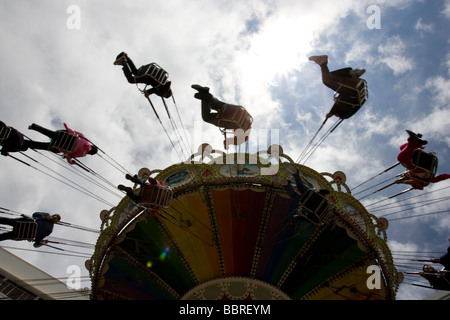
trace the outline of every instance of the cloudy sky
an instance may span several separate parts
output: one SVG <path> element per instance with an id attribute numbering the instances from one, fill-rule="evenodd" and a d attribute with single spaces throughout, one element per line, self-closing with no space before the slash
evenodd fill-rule
<path id="1" fill-rule="evenodd" d="M 195 83 L 210 87 L 212 93 L 221 100 L 245 106 L 254 118 L 254 132 L 278 132 L 280 145 L 294 160 L 298 158 L 319 127 L 333 103 L 333 92 L 322 84 L 319 67 L 307 58 L 312 55 L 328 54 L 330 70 L 349 66 L 367 70 L 363 77 L 369 85 L 369 100 L 355 116 L 343 122 L 304 163 L 320 172 L 345 171 L 349 187 L 355 187 L 395 163 L 400 144 L 407 140 L 406 128 L 421 133 L 428 142 L 426 150 L 436 152 L 439 158 L 438 173 L 450 173 L 450 78 L 450 49 L 447 31 L 450 26 L 450 0 L 418 1 L 399 0 L 359 1 L 354 0 L 334 1 L 284 1 L 160 0 L 112 1 L 0 0 L 0 59 L 0 119 L 35 140 L 46 141 L 46 137 L 27 128 L 33 122 L 54 130 L 63 129 L 63 123 L 84 134 L 104 151 L 100 156 L 89 156 L 81 160 L 112 185 L 124 183 L 123 173 L 112 165 L 112 159 L 132 173 L 142 168 L 162 169 L 180 160 L 172 145 L 183 139 L 186 154 L 204 142 L 221 150 L 223 138 L 218 129 L 201 121 L 200 104 L 190 86 Z M 51 154 L 26 151 L 32 159 L 17 155 L 32 166 L 27 166 L 11 158 L 1 157 L 0 207 L 30 215 L 35 211 L 61 213 L 63 221 L 97 230 L 100 223 L 99 212 L 120 201 L 120 192 L 102 189 L 88 181 Z M 421 264 L 410 261 L 415 258 L 438 257 L 446 251 L 450 234 L 450 220 L 448 199 L 450 180 L 388 200 L 389 196 L 408 187 L 396 185 L 374 195 L 375 186 L 403 171 L 397 168 L 368 182 L 353 192 L 376 216 L 389 215 L 388 241 L 400 271 L 420 271 Z M 167 100 L 175 123 L 170 123 L 161 100 L 153 98 L 162 126 L 147 102 L 134 85 L 128 84 L 120 68 L 113 65 L 116 54 L 126 51 L 137 67 L 154 61 L 169 72 L 176 103 Z M 31 244 L 6 241 L 0 245 L 55 277 L 64 278 L 70 265 L 79 265 L 85 275 L 84 262 L 93 250 L 79 246 L 64 247 L 65 252 L 43 247 L 40 252 L 20 250 L 33 248 Z M 398 293 L 398 299 L 421 299 L 435 291 L 411 284 L 428 284 L 416 276 L 407 276 Z M 98 234 L 57 225 L 52 237 L 94 244 Z M 184 128 L 183 134 L 173 134 L 173 126 L 177 129 Z M 249 147 L 256 147 L 259 143 L 251 138 Z M 336 121 L 330 119 L 325 130 Z"/>

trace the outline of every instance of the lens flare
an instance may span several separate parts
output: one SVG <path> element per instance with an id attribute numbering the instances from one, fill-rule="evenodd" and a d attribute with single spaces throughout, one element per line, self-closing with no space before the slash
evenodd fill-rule
<path id="1" fill-rule="evenodd" d="M 171 247 L 166 247 L 166 250 L 165 248 L 164 253 L 163 251 L 159 257 L 159 261 L 160 260 L 162 261 L 166 259 L 168 252 L 170 248 Z"/>

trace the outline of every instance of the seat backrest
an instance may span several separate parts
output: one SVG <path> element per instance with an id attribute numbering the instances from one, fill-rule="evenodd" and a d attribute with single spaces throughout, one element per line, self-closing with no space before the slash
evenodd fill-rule
<path id="1" fill-rule="evenodd" d="M 360 104 L 361 106 L 367 101 L 369 92 L 368 91 L 367 82 L 365 79 L 361 79 L 361 80 L 358 84 L 357 89 L 359 94 Z"/>
<path id="2" fill-rule="evenodd" d="M 38 227 L 37 223 L 33 221 L 16 221 L 16 223 L 13 230 L 14 233 L 12 239 L 15 240 L 28 240 L 30 241 L 36 238 L 37 228 Z"/>
<path id="3" fill-rule="evenodd" d="M 51 141 L 50 145 L 50 149 L 61 149 L 59 150 L 65 153 L 71 153 L 76 150 L 79 141 L 78 136 L 77 136 L 66 131 L 56 131 L 57 135 L 56 138 Z"/>
<path id="4" fill-rule="evenodd" d="M 251 116 L 244 107 L 237 105 L 228 104 L 224 104 L 220 110 L 218 116 L 219 127 L 222 127 L 226 129 L 235 129 L 239 128 L 245 131 L 251 128 L 253 120 Z"/>
<path id="5" fill-rule="evenodd" d="M 340 102 L 355 106 L 361 107 L 368 99 L 368 92 L 367 83 L 365 79 L 361 79 L 356 85 L 342 82 L 339 83 L 339 87 L 336 91 L 334 95 L 334 99 L 336 102 Z"/>
<path id="6" fill-rule="evenodd" d="M 5 126 L 0 129 L 0 144 L 4 143 L 2 142 L 6 140 L 7 140 L 12 130 L 10 127 L 6 126 Z"/>
<path id="7" fill-rule="evenodd" d="M 146 184 L 141 187 L 139 196 L 140 195 L 141 200 L 139 204 L 145 207 L 162 207 L 167 208 L 170 204 L 172 200 L 173 196 L 173 191 L 170 187 L 162 185 L 156 184 Z"/>
<path id="8" fill-rule="evenodd" d="M 438 161 L 437 157 L 433 154 L 432 153 L 428 153 L 420 149 L 416 149 L 413 153 L 411 159 L 412 164 L 417 168 L 421 169 L 427 172 L 428 174 L 429 175 L 425 178 L 433 178 L 436 173 L 437 169 Z"/>
<path id="9" fill-rule="evenodd" d="M 324 196 L 312 189 L 308 189 L 305 193 L 304 192 L 299 200 L 303 211 L 306 211 L 306 218 L 312 222 L 318 224 L 322 224 L 326 222 L 330 216 L 332 212 L 328 201 Z"/>
<path id="10" fill-rule="evenodd" d="M 136 75 L 136 79 L 140 82 L 148 83 L 155 87 L 159 85 L 164 85 L 168 81 L 168 77 L 169 77 L 168 73 L 158 65 L 155 63 L 151 63 L 149 64 L 141 67 Z"/>

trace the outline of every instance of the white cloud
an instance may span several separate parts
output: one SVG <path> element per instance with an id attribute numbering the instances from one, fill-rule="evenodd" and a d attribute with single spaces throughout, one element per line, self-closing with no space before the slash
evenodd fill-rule
<path id="1" fill-rule="evenodd" d="M 433 32 L 433 25 L 431 24 L 426 24 L 422 23 L 422 17 L 421 19 L 420 17 L 415 26 L 415 29 L 419 31 L 429 32 Z"/>
<path id="2" fill-rule="evenodd" d="M 450 109 L 449 105 L 450 101 L 450 80 L 440 76 L 436 77 L 428 78 L 425 83 L 424 88 L 432 93 L 431 105 L 428 106 L 430 111 L 426 116 L 420 119 L 416 119 L 411 123 L 409 125 L 414 127 L 423 134 L 430 138 L 438 140 L 443 140 L 450 147 Z"/>
<path id="3" fill-rule="evenodd" d="M 345 57 L 345 63 L 348 64 L 353 61 L 359 61 L 363 60 L 368 65 L 372 65 L 376 62 L 374 57 L 371 54 L 373 44 L 366 43 L 363 41 L 358 41 L 353 44 L 353 45 L 350 49 L 350 50 L 346 52 Z"/>
<path id="4" fill-rule="evenodd" d="M 155 61 L 169 72 L 175 96 L 186 130 L 193 136 L 196 121 L 200 121 L 200 102 L 194 98 L 193 83 L 210 86 L 212 93 L 224 101 L 244 105 L 255 118 L 255 128 L 291 128 L 284 136 L 287 154 L 295 158 L 323 120 L 322 115 L 332 106 L 332 92 L 322 86 L 317 67 L 308 63 L 307 56 L 329 50 L 337 58 L 333 65 L 363 60 L 374 69 L 381 64 L 387 65 L 395 75 L 402 75 L 417 67 L 402 37 L 394 36 L 380 44 L 361 36 L 366 27 L 366 9 L 370 1 L 330 1 L 206 1 L 111 1 L 106 4 L 88 1 L 78 1 L 81 11 L 81 30 L 66 29 L 66 2 L 40 1 L 0 2 L 0 41 L 4 44 L 0 53 L 3 65 L 0 77 L 0 99 L 2 120 L 38 140 L 46 138 L 27 130 L 32 121 L 58 130 L 64 122 L 84 133 L 121 164 L 134 173 L 143 166 L 161 169 L 173 164 L 171 145 L 148 103 L 135 87 L 127 83 L 119 67 L 112 64 L 116 55 L 122 51 L 127 52 L 137 66 Z M 345 121 L 307 163 L 319 171 L 345 170 L 351 185 L 376 173 L 390 155 L 381 154 L 378 148 L 403 124 L 395 114 L 382 114 L 384 106 L 372 104 L 371 99 L 353 119 Z M 1 189 L 3 206 L 27 213 L 43 208 L 61 213 L 67 221 L 96 228 L 100 222 L 97 214 L 106 206 L 10 158 L 2 158 L 0 178 L 11 183 Z M 449 140 L 448 124 L 449 80 L 442 76 L 427 79 L 425 86 L 435 96 L 433 112 L 418 125 L 425 127 L 425 133 Z M 83 162 L 102 173 L 113 185 L 125 182 L 122 174 L 98 157 L 87 157 Z M 205 141 L 221 149 L 223 138 L 218 129 L 203 123 L 200 134 Z M 49 263 L 38 253 L 29 259 L 58 276 L 64 275 L 67 262 Z M 341 20 L 352 13 L 360 17 L 361 26 L 353 26 L 351 34 Z M 402 9 L 412 4 L 409 0 L 378 2 L 383 9 L 395 7 Z M 170 133 L 171 127 L 161 101 L 154 98 L 158 113 Z M 276 98 L 274 94 L 280 92 L 286 78 L 292 100 Z M 347 37 L 351 46 L 345 48 L 332 39 L 339 34 Z M 92 237 L 74 232 L 69 238 L 95 242 Z M 322 47 L 315 47 L 322 35 L 330 40 Z M 55 236 L 69 237 L 62 228 L 57 228 Z M 381 81 L 392 82 L 390 74 L 384 73 Z M 450 18 L 450 2 L 446 1 L 446 13 Z M 115 197 L 105 193 L 107 201 L 116 201 Z M 381 97 L 385 92 L 374 91 L 374 97 Z M 418 29 L 428 27 L 419 20 Z M 393 248 L 399 248 L 400 244 L 392 241 Z M 409 119 L 403 119 L 408 124 L 418 119 Z M 281 118 L 290 114 L 288 121 Z M 84 263 L 79 260 L 69 263 Z"/>
<path id="5" fill-rule="evenodd" d="M 444 15 L 448 18 L 450 18 L 450 0 L 445 0 L 444 7 L 443 11 L 442 11 Z"/>
<path id="6" fill-rule="evenodd" d="M 394 240 L 389 240 L 388 242 L 389 248 L 390 246 L 391 251 L 396 252 L 403 252 L 414 253 L 419 251 L 423 251 L 418 247 L 416 243 L 412 243 L 410 242 L 406 243 L 402 243 Z"/>
<path id="7" fill-rule="evenodd" d="M 405 51 L 406 47 L 404 43 L 399 36 L 392 36 L 385 41 L 387 42 L 378 46 L 378 52 L 380 55 L 379 61 L 387 65 L 393 71 L 394 75 L 399 75 L 409 71 L 413 70 L 414 66 L 413 60 L 409 57 Z"/>

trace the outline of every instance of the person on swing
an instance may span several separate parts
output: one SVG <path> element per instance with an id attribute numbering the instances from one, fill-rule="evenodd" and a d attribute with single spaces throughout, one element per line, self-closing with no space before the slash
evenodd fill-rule
<path id="1" fill-rule="evenodd" d="M 220 128 L 233 131 L 235 135 L 234 138 L 227 138 L 224 142 L 225 149 L 229 147 L 227 146 L 231 144 L 237 145 L 246 142 L 248 139 L 252 121 L 251 115 L 246 111 L 244 107 L 236 105 L 228 104 L 217 99 L 209 92 L 209 88 L 194 83 L 191 87 L 199 92 L 193 96 L 201 101 L 201 114 L 204 121 Z M 226 119 L 219 117 L 223 108 L 234 108 L 234 110 L 238 109 L 240 113 L 245 113 L 245 117 L 244 121 L 233 121 L 233 119 Z"/>
<path id="2" fill-rule="evenodd" d="M 28 148 L 24 135 L 14 128 L 6 125 L 4 122 L 0 121 L 0 136 L 1 154 L 6 157 L 11 152 L 19 152 L 26 151 Z"/>
<path id="3" fill-rule="evenodd" d="M 359 97 L 355 95 L 356 91 L 340 85 L 345 84 L 351 87 L 356 88 L 361 81 L 360 77 L 365 73 L 366 69 L 354 69 L 350 67 L 343 68 L 330 72 L 328 65 L 328 55 L 320 55 L 318 56 L 313 56 L 309 57 L 309 60 L 314 62 L 320 66 L 321 70 L 323 84 L 334 91 L 339 93 L 339 99 L 334 104 L 326 116 L 324 123 L 332 116 L 336 116 L 342 119 L 347 119 L 356 113 L 359 109 L 361 107 Z"/>
<path id="4" fill-rule="evenodd" d="M 39 247 L 46 243 L 45 242 L 44 238 L 50 235 L 53 231 L 54 224 L 58 223 L 61 219 L 61 216 L 59 214 L 55 214 L 51 215 L 47 213 L 43 212 L 34 212 L 31 218 L 24 215 L 20 218 L 12 219 L 10 218 L 0 217 L 0 224 L 5 225 L 9 225 L 13 227 L 13 230 L 5 233 L 0 234 L 0 241 L 9 240 L 21 240 L 19 239 L 15 239 L 17 232 L 18 224 L 27 222 L 31 223 L 33 222 L 37 223 L 37 229 L 36 234 L 33 240 L 34 242 L 33 247 Z"/>
<path id="5" fill-rule="evenodd" d="M 405 167 L 408 170 L 406 174 L 399 179 L 394 182 L 400 184 L 407 184 L 411 185 L 415 189 L 422 190 L 431 183 L 439 182 L 450 178 L 450 174 L 443 174 L 436 176 L 429 177 L 429 172 L 417 167 L 413 162 L 412 158 L 415 151 L 419 149 L 424 149 L 424 147 L 428 142 L 422 139 L 422 134 L 418 133 L 417 134 L 410 130 L 406 130 L 409 136 L 406 143 L 402 144 L 400 147 L 400 151 L 397 156 L 397 159 L 401 165 Z"/>
<path id="6" fill-rule="evenodd" d="M 129 83 L 134 84 L 139 83 L 152 86 L 152 88 L 145 90 L 144 93 L 147 97 L 148 95 L 155 94 L 163 98 L 168 98 L 172 96 L 171 81 L 167 81 L 163 84 L 159 83 L 154 79 L 150 76 L 143 77 L 142 79 L 137 79 L 137 75 L 143 73 L 148 69 L 149 65 L 143 65 L 138 69 L 133 62 L 128 56 L 125 52 L 121 52 L 116 58 L 114 65 L 122 66 L 122 69 L 125 76 Z"/>
<path id="7" fill-rule="evenodd" d="M 52 131 L 34 123 L 29 126 L 29 130 L 34 130 L 45 135 L 53 141 L 47 142 L 39 142 L 31 140 L 27 140 L 26 144 L 29 148 L 39 150 L 48 150 L 56 153 L 60 152 L 64 154 L 64 156 L 69 164 L 75 164 L 74 158 L 84 157 L 88 154 L 90 155 L 94 155 L 98 152 L 98 148 L 94 145 L 89 142 L 89 141 L 81 132 L 75 131 L 68 127 L 66 123 L 64 123 L 65 130 Z M 65 150 L 57 147 L 55 148 L 52 147 L 52 143 L 57 137 L 59 132 L 61 132 L 64 131 L 76 137 L 74 143 L 73 142 L 74 149 L 70 150 Z"/>

